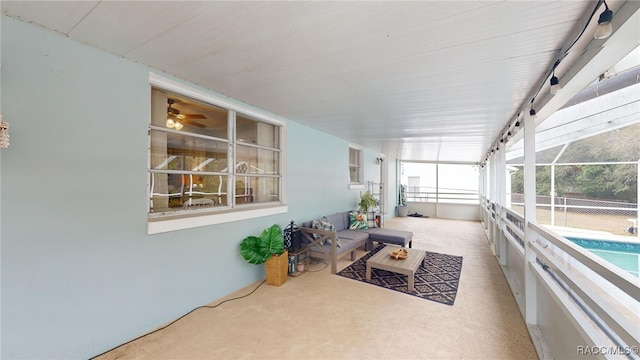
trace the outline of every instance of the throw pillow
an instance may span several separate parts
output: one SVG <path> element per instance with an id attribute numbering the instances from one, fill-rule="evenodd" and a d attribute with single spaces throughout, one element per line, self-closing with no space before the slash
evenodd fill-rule
<path id="1" fill-rule="evenodd" d="M 314 219 L 312 222 L 312 229 L 322 229 L 321 225 L 321 221 L 323 220 Z M 314 240 L 318 240 L 321 236 L 320 234 L 312 233 Z M 321 245 L 324 245 L 324 241 L 322 241 L 318 243 Z"/>
<path id="2" fill-rule="evenodd" d="M 323 219 L 322 220 L 316 219 L 315 218 L 312 222 L 312 228 L 314 229 L 318 229 L 330 231 L 335 231 L 335 229 L 334 225 Z M 325 242 L 330 245 L 332 240 L 333 239 L 329 238 L 318 243 L 322 246 L 326 245 L 325 244 Z M 313 233 L 314 234 L 312 234 L 315 240 L 319 239 L 322 235 Z M 339 238 L 338 238 L 336 242 L 336 247 L 341 247 L 341 242 Z"/>
<path id="3" fill-rule="evenodd" d="M 349 229 L 353 230 L 364 229 L 368 229 L 367 222 L 367 218 L 366 214 L 354 212 L 350 212 L 350 224 Z"/>
<path id="4" fill-rule="evenodd" d="M 320 222 L 320 225 L 323 230 L 334 231 L 335 233 L 335 226 L 327 221 L 324 221 L 324 220 Z M 336 247 L 341 247 L 341 242 L 339 238 L 337 238 L 336 245 Z M 330 245 L 332 244 L 332 240 L 333 239 L 329 238 L 327 240 L 326 238 L 326 243 Z"/>
<path id="5" fill-rule="evenodd" d="M 367 224 L 368 228 L 377 228 L 378 226 L 376 219 L 375 212 L 368 212 L 367 215 Z"/>

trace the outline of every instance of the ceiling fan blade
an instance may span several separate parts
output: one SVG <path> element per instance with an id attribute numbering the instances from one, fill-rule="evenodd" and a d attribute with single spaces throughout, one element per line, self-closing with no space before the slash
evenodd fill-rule
<path id="1" fill-rule="evenodd" d="M 185 119 L 181 119 L 180 121 L 185 124 L 201 128 L 205 128 L 206 127 L 205 125 L 195 121 L 190 120 L 187 118 L 183 118 Z"/>
<path id="2" fill-rule="evenodd" d="M 201 114 L 183 114 L 184 118 L 193 119 L 207 119 L 207 117 Z"/>

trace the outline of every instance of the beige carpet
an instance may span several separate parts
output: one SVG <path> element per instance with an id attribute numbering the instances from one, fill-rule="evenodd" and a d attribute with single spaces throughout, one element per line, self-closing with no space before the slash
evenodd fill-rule
<path id="1" fill-rule="evenodd" d="M 406 217 L 393 219 L 385 223 L 386 228 L 406 229 L 414 232 L 413 247 L 464 257 L 461 279 L 455 305 L 449 306 L 334 275 L 322 264 L 314 264 L 311 269 L 319 272 L 308 272 L 297 278 L 291 278 L 281 287 L 263 285 L 249 297 L 228 302 L 214 309 L 200 309 L 164 330 L 103 355 L 99 359 L 377 359 L 538 359 L 524 323 L 498 264 L 490 249 L 479 222 Z M 235 297 L 249 293 L 257 283 L 228 296 Z M 351 263 L 346 255 L 342 260 L 339 269 Z"/>

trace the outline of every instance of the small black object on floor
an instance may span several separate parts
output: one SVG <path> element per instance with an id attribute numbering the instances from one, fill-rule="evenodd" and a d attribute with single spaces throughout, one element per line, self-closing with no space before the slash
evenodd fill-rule
<path id="1" fill-rule="evenodd" d="M 407 216 L 412 217 L 421 217 L 428 218 L 428 216 L 423 216 L 423 215 L 416 212 L 412 214 L 408 214 Z"/>

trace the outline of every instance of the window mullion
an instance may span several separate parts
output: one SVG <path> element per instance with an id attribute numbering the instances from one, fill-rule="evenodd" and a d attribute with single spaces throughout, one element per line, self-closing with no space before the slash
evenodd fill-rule
<path id="1" fill-rule="evenodd" d="M 235 200 L 236 198 L 235 190 L 236 172 L 236 126 L 235 117 L 236 119 L 236 112 L 231 109 L 228 113 L 228 138 L 230 139 L 228 155 L 229 173 L 229 178 L 227 182 L 227 204 L 232 207 L 236 206 Z"/>
<path id="2" fill-rule="evenodd" d="M 167 133 L 171 133 L 189 137 L 200 138 L 208 140 L 212 140 L 222 142 L 229 142 L 229 140 L 205 135 L 192 133 L 170 129 L 163 127 L 155 126 L 150 124 L 149 129 L 163 132 Z"/>
<path id="3" fill-rule="evenodd" d="M 282 151 L 280 149 L 271 147 L 263 146 L 255 144 L 251 144 L 240 142 L 238 142 L 237 145 L 241 146 L 245 146 L 250 148 L 254 148 L 262 150 L 266 150 L 271 151 L 278 152 Z"/>
<path id="4" fill-rule="evenodd" d="M 161 174 L 165 174 L 188 175 L 209 175 L 226 176 L 229 174 L 225 172 L 218 172 L 198 171 L 178 170 L 156 169 L 150 169 L 149 171 L 150 173 Z"/>
<path id="5" fill-rule="evenodd" d="M 278 151 L 277 155 L 279 159 L 278 170 L 279 179 L 278 180 L 278 195 L 281 202 L 286 202 L 286 198 L 283 191 L 284 189 L 283 180 L 284 182 L 284 169 L 283 160 L 284 162 L 283 155 L 284 151 Z M 278 143 L 279 150 L 285 150 L 285 135 L 284 131 L 285 131 L 283 126 L 278 128 L 279 133 L 279 145 Z M 637 215 L 640 217 L 640 214 Z"/>

